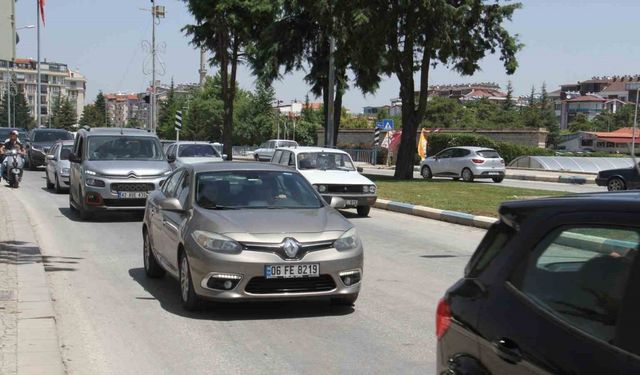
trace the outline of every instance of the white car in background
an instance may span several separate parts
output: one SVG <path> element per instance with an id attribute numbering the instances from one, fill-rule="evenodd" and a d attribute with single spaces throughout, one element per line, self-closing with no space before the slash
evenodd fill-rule
<path id="1" fill-rule="evenodd" d="M 326 149 L 318 147 L 288 147 L 276 149 L 270 163 L 286 166 L 297 169 L 316 189 L 327 202 L 331 202 L 334 197 L 341 198 L 344 202 L 344 208 L 356 208 L 359 216 L 368 216 L 370 209 L 377 201 L 376 186 L 372 181 L 359 173 L 359 168 L 355 167 L 349 154 L 343 151 L 335 149 Z"/>
<path id="2" fill-rule="evenodd" d="M 257 161 L 270 161 L 275 153 L 276 149 L 283 147 L 294 147 L 298 146 L 297 142 L 290 140 L 283 140 L 273 139 L 275 140 L 270 140 L 262 144 L 259 148 L 254 151 L 254 159 Z"/>
<path id="3" fill-rule="evenodd" d="M 218 151 L 214 145 L 208 142 L 196 141 L 180 141 L 169 146 L 166 152 L 167 159 L 174 169 L 183 165 L 206 162 L 221 162 L 227 158 Z"/>

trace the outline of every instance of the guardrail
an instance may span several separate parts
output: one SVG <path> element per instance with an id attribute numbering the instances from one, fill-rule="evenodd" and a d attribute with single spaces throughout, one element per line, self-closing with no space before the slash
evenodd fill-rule
<path id="1" fill-rule="evenodd" d="M 364 162 L 369 163 L 375 165 L 377 157 L 377 150 L 365 149 L 341 149 L 346 152 L 350 155 L 354 162 Z"/>

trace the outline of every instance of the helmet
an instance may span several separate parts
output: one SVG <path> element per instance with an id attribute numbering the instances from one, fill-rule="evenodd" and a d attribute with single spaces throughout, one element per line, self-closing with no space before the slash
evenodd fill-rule
<path id="1" fill-rule="evenodd" d="M 10 133 L 10 135 L 17 135 L 15 136 L 19 135 L 18 131 L 14 129 L 14 131 L 13 129 Z"/>

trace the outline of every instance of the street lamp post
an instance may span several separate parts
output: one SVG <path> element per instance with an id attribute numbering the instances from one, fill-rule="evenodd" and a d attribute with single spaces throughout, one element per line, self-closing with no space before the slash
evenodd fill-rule
<path id="1" fill-rule="evenodd" d="M 636 82 L 630 83 L 625 84 L 625 90 L 630 91 L 636 90 L 635 110 L 633 128 L 632 132 L 631 155 L 634 162 L 635 167 L 640 173 L 640 167 L 636 161 L 635 148 L 637 132 L 637 125 L 638 109 L 640 93 L 640 82 Z"/>

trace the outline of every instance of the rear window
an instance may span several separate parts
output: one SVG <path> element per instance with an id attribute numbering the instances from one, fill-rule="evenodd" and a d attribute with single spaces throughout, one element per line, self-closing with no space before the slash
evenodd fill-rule
<path id="1" fill-rule="evenodd" d="M 482 273 L 487 268 L 513 236 L 516 232 L 510 227 L 503 223 L 497 223 L 492 226 L 487 233 L 469 262 L 465 270 L 465 275 L 468 277 L 476 277 Z"/>
<path id="2" fill-rule="evenodd" d="M 477 151 L 477 154 L 482 157 L 490 159 L 496 159 L 500 158 L 500 155 L 494 150 L 479 150 L 481 151 Z"/>
<path id="3" fill-rule="evenodd" d="M 34 137 L 33 142 L 54 142 L 58 140 L 72 140 L 73 138 L 72 134 L 68 132 L 64 131 L 34 131 Z"/>

